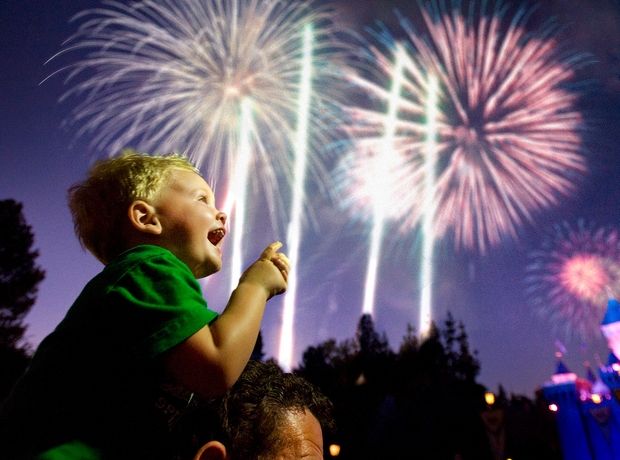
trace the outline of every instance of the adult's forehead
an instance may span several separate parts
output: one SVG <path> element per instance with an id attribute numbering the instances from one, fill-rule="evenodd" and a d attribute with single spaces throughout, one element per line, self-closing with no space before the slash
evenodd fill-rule
<path id="1" fill-rule="evenodd" d="M 283 431 L 282 435 L 285 439 L 282 444 L 283 450 L 282 455 L 276 458 L 290 458 L 285 455 L 293 450 L 297 458 L 301 458 L 309 460 L 323 459 L 323 438 L 321 426 L 318 420 L 310 410 L 306 409 L 304 410 L 293 410 L 287 411 L 285 418 L 284 426 L 281 427 Z"/>

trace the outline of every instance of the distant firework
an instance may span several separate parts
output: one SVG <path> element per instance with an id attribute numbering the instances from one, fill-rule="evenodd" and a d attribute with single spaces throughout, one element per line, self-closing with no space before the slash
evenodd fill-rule
<path id="1" fill-rule="evenodd" d="M 598 333 L 609 296 L 620 296 L 620 237 L 617 230 L 603 227 L 599 229 L 581 222 L 574 228 L 565 223 L 555 229 L 554 233 L 545 239 L 540 249 L 531 253 L 526 276 L 528 298 L 539 310 L 541 314 L 551 318 L 556 327 L 562 327 L 584 338 Z"/>
<path id="2" fill-rule="evenodd" d="M 291 181 L 291 156 L 296 134 L 297 100 L 300 88 L 304 25 L 312 24 L 314 36 L 315 81 L 328 80 L 332 70 L 330 59 L 337 55 L 333 37 L 334 27 L 325 8 L 317 8 L 314 2 L 265 0 L 145 0 L 129 4 L 116 1 L 106 2 L 104 7 L 86 11 L 73 18 L 80 24 L 77 32 L 66 43 L 63 49 L 52 61 L 58 60 L 66 54 L 78 59 L 61 71 L 72 85 L 63 97 L 80 100 L 70 119 L 79 127 L 78 135 L 89 133 L 95 149 L 113 155 L 127 146 L 150 152 L 176 152 L 188 154 L 214 178 L 230 177 L 239 145 L 242 100 L 247 100 L 252 108 L 253 187 L 265 188 L 272 212 L 281 212 L 281 194 L 289 190 L 276 180 L 277 175 Z M 310 119 L 313 145 L 324 145 L 325 126 L 329 125 L 335 99 L 328 86 L 313 98 Z M 321 178 L 323 168 L 316 155 L 309 155 L 309 170 Z"/>
<path id="3" fill-rule="evenodd" d="M 535 32 L 528 24 L 531 10 L 518 9 L 511 18 L 509 7 L 500 2 L 464 3 L 464 2 L 428 2 L 420 8 L 425 30 L 417 31 L 408 19 L 400 19 L 407 38 L 399 42 L 408 49 L 394 136 L 392 164 L 387 168 L 391 177 L 377 182 L 391 184 L 382 194 L 390 193 L 385 216 L 392 219 L 407 233 L 418 224 L 423 213 L 425 101 L 428 90 L 427 74 L 435 75 L 439 81 L 439 110 L 437 114 L 437 170 L 435 231 L 438 238 L 451 231 L 457 245 L 482 252 L 499 243 L 504 236 L 516 237 L 518 225 L 574 191 L 576 181 L 586 170 L 580 135 L 584 120 L 574 105 L 578 96 L 568 88 L 575 77 L 576 66 L 584 62 L 584 57 L 564 50 L 557 38 L 556 28 L 549 24 Z M 368 197 L 377 193 L 367 187 L 372 162 L 382 147 L 391 82 L 394 70 L 393 50 L 396 40 L 391 32 L 384 28 L 376 33 L 377 42 L 369 45 L 364 58 L 349 75 L 350 81 L 368 96 L 368 103 L 349 107 L 350 121 L 345 127 L 353 140 L 349 157 L 345 159 L 336 175 L 349 196 L 347 204 L 357 211 L 367 206 Z"/>

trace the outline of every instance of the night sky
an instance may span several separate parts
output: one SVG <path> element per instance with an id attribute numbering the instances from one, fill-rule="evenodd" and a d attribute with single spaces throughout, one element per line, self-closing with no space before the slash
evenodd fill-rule
<path id="1" fill-rule="evenodd" d="M 564 332 L 563 326 L 539 314 L 526 297 L 524 280 L 529 253 L 540 246 L 541 239 L 559 222 L 574 224 L 580 219 L 620 230 L 620 3 L 616 0 L 553 0 L 541 2 L 535 13 L 534 24 L 552 16 L 558 20 L 569 47 L 592 56 L 592 63 L 578 72 L 584 91 L 579 106 L 588 121 L 589 131 L 584 136 L 584 150 L 588 171 L 577 186 L 577 192 L 520 227 L 517 241 L 508 239 L 485 255 L 456 250 L 453 242 L 446 238 L 436 245 L 435 318 L 441 322 L 448 311 L 465 324 L 472 348 L 478 351 L 482 369 L 479 380 L 494 390 L 500 382 L 508 391 L 531 396 L 554 370 L 554 354 L 558 340 L 567 348 L 566 363 L 579 373 L 585 360 L 595 363 L 597 354 L 605 361 L 607 353 L 603 340 L 598 335 L 582 340 Z M 76 29 L 68 20 L 78 12 L 101 4 L 94 0 L 3 0 L 0 12 L 0 199 L 11 198 L 23 203 L 25 216 L 34 233 L 39 265 L 47 272 L 28 318 L 27 340 L 34 346 L 59 322 L 85 283 L 103 267 L 81 248 L 74 234 L 65 198 L 68 187 L 83 178 L 92 161 L 108 153 L 94 151 L 87 136 L 75 137 L 76 127 L 65 124 L 74 101 L 58 102 L 66 88 L 61 75 L 39 83 L 59 67 L 54 63 L 43 65 Z M 353 337 L 361 311 L 369 229 L 326 197 L 312 196 L 312 205 L 315 223 L 304 231 L 299 261 L 299 297 L 296 318 L 296 359 L 307 346 L 332 338 L 340 340 Z M 388 231 L 380 268 L 375 325 L 380 332 L 385 331 L 393 349 L 397 349 L 409 323 L 417 324 L 417 264 L 407 257 L 412 238 L 404 238 L 395 231 Z M 393 6 L 407 15 L 406 2 L 369 1 L 336 3 L 339 23 L 355 27 L 360 34 L 377 19 L 394 24 Z M 285 240 L 285 229 L 272 229 L 262 217 L 267 212 L 258 207 L 251 212 L 250 227 L 246 235 L 248 260 L 258 255 L 262 247 L 274 239 Z M 276 356 L 282 299 L 270 302 L 263 325 L 266 355 Z M 205 295 L 211 307 L 220 312 L 226 301 L 229 281 L 224 270 L 205 283 Z"/>

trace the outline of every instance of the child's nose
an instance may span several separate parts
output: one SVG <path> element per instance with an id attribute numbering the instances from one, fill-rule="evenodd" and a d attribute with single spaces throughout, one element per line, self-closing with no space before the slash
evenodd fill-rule
<path id="1" fill-rule="evenodd" d="M 227 214 L 220 210 L 216 216 L 216 220 L 220 221 L 223 224 L 221 225 L 225 225 L 227 221 Z"/>

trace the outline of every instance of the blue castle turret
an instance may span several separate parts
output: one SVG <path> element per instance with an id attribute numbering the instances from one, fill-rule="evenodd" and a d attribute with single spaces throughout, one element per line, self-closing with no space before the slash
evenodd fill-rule
<path id="1" fill-rule="evenodd" d="M 617 357 L 620 353 L 620 303 L 614 299 L 609 299 L 606 314 L 601 325 L 601 329 L 606 338 L 611 351 L 607 364 L 599 367 L 599 378 L 596 378 L 590 368 L 587 379 L 581 379 L 575 374 L 569 371 L 559 356 L 556 372 L 543 387 L 543 394 L 549 405 L 550 410 L 555 411 L 564 460 L 620 460 L 620 363 Z"/>

